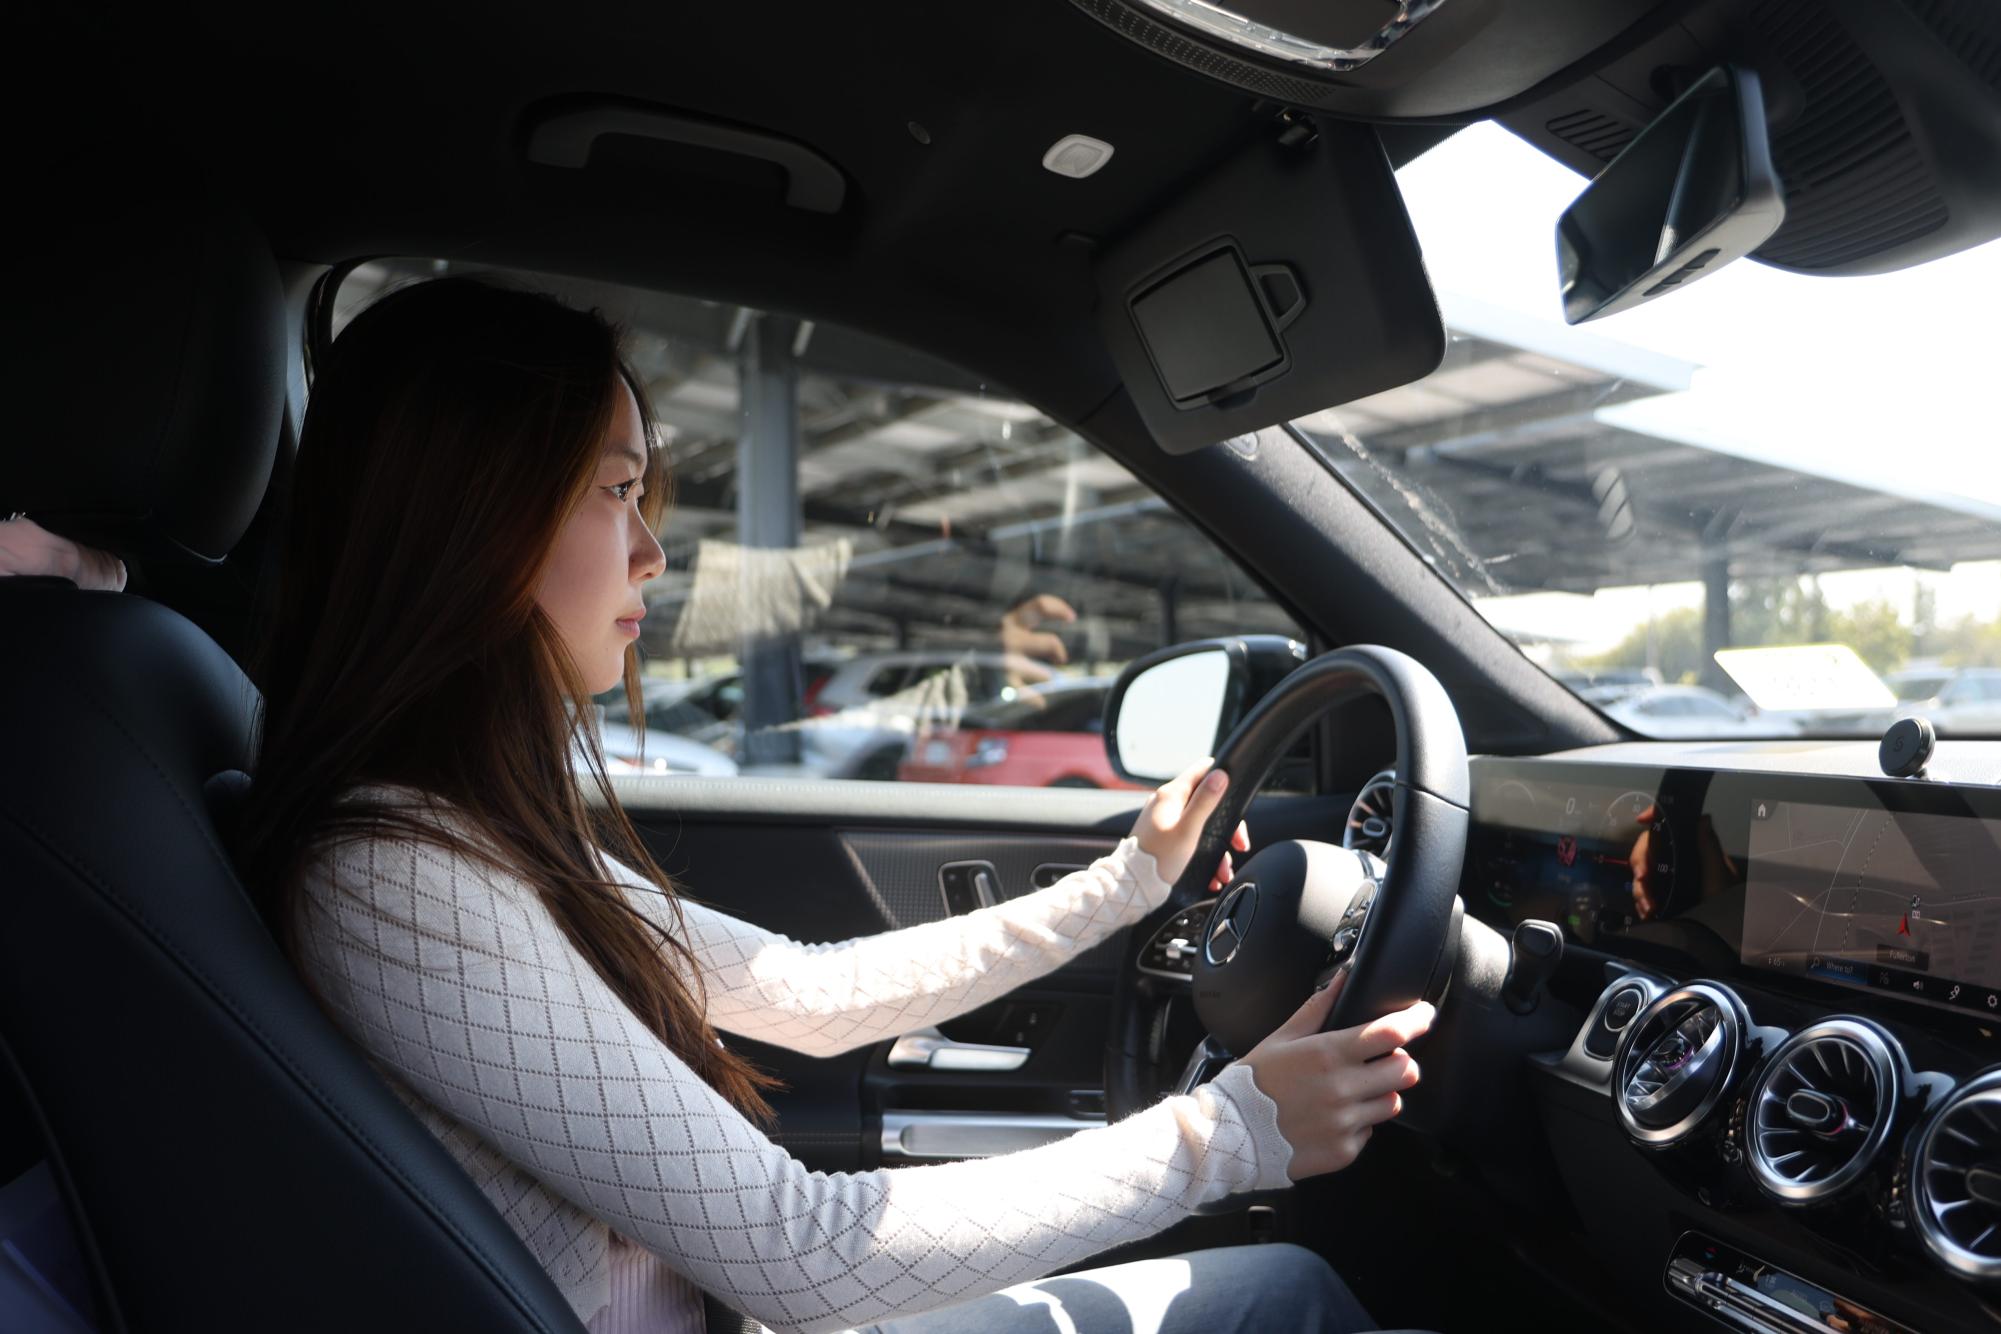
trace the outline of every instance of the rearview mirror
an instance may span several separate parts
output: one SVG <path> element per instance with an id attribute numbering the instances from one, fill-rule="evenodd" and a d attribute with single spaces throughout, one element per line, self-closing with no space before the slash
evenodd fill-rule
<path id="1" fill-rule="evenodd" d="M 1260 635 L 1196 641 L 1159 650 L 1127 664 L 1107 697 L 1104 736 L 1113 770 L 1127 781 L 1156 784 L 1168 780 L 1202 758 L 1214 755 L 1221 741 L 1268 690 L 1306 660 L 1305 645 L 1283 636 Z"/>
<path id="2" fill-rule="evenodd" d="M 1762 96 L 1757 75 L 1747 70 L 1719 66 L 1697 81 L 1608 164 L 1562 215 L 1556 229 L 1564 317 L 1571 325 L 1628 309 L 1692 282 L 1755 250 L 1775 232 L 1786 216 L 1781 188 L 1772 166 Z"/>

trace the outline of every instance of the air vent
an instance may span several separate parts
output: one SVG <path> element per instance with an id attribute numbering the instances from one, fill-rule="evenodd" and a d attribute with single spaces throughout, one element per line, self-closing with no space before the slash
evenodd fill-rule
<path id="1" fill-rule="evenodd" d="M 1590 108 L 1585 108 L 1551 118 L 1546 122 L 1545 129 L 1556 138 L 1604 162 L 1610 162 L 1638 133 L 1637 126 Z"/>
<path id="2" fill-rule="evenodd" d="M 1984 1280 L 2001 1277 L 2001 1070 L 1980 1077 L 1951 1094 L 1927 1122 L 1916 1143 L 1911 1174 L 1913 1214 L 1921 1236 L 1936 1258 L 1959 1275 Z"/>
<path id="3" fill-rule="evenodd" d="M 1738 1077 L 1749 1019 L 1740 1001 L 1724 987 L 1708 983 L 1696 983 L 1661 995 L 1629 1024 L 1621 1038 L 1612 1073 L 1613 1101 L 1622 1124 L 1632 1138 L 1648 1146 L 1665 1147 L 1681 1140 L 1702 1123 Z"/>
<path id="4" fill-rule="evenodd" d="M 1905 7 L 1929 27 L 1935 35 L 1991 89 L 2001 92 L 2001 15 L 1997 15 L 1991 0 L 1904 0 Z"/>
<path id="5" fill-rule="evenodd" d="M 1343 833 L 1342 846 L 1369 852 L 1387 860 L 1393 833 L 1393 809 L 1396 775 L 1392 768 L 1373 775 L 1363 787 L 1351 807 Z"/>
<path id="6" fill-rule="evenodd" d="M 1949 218 L 1929 164 L 1912 135 L 1890 85 L 1818 0 L 1762 0 L 1752 12 L 1760 36 L 1790 73 L 1806 100 L 1802 111 L 1774 130 L 1771 150 L 1786 198 L 1786 220 L 1754 257 L 1780 267 L 1806 271 L 1835 269 L 1905 244 L 1943 226 Z"/>
<path id="7" fill-rule="evenodd" d="M 1890 1039 L 1865 1022 L 1842 1018 L 1815 1023 L 1780 1046 L 1751 1089 L 1747 1122 L 1747 1154 L 1753 1177 L 1764 1190 L 1785 1202 L 1805 1203 L 1826 1198 L 1850 1185 L 1867 1170 L 1883 1146 L 1902 1093 L 1901 1066 Z"/>

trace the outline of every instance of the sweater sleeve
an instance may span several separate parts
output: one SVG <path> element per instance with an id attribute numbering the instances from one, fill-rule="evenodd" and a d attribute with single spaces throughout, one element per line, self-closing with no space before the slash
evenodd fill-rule
<path id="1" fill-rule="evenodd" d="M 803 944 L 691 901 L 681 902 L 686 938 L 703 971 L 710 1021 L 722 1030 L 816 1056 L 830 1056 L 962 1015 L 1054 970 L 1165 902 L 1171 889 L 1151 856 L 1128 836 L 1109 855 L 1039 891 L 944 920 L 831 944 Z M 633 899 L 664 929 L 675 930 L 657 889 L 634 886 Z"/>
<path id="2" fill-rule="evenodd" d="M 1241 1065 L 1229 1068 L 1210 1086 L 1041 1148 L 986 1160 L 859 1173 L 810 1172 L 739 1114 L 633 1016 L 572 947 L 527 885 L 425 845 L 380 838 L 330 852 L 307 878 L 300 962 L 339 1025 L 378 1063 L 527 1173 L 744 1313 L 777 1330 L 834 1330 L 948 1304 L 1044 1275 L 1117 1244 L 1148 1236 L 1223 1195 L 1287 1185 L 1291 1150 L 1277 1128 L 1276 1109 Z"/>

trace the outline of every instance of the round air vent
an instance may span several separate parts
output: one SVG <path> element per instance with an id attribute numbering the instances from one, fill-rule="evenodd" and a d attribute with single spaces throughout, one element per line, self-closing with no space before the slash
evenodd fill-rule
<path id="1" fill-rule="evenodd" d="M 1621 1037 L 1612 1072 L 1612 1092 L 1618 1116 L 1630 1136 L 1647 1146 L 1662 1147 L 1678 1142 L 1703 1121 L 1737 1078 L 1749 1022 L 1742 1003 L 1729 990 L 1711 983 L 1695 983 L 1663 994 L 1632 1020 Z"/>
<path id="2" fill-rule="evenodd" d="M 1371 777 L 1361 790 L 1351 807 L 1343 834 L 1343 847 L 1367 851 L 1387 860 L 1393 832 L 1393 806 L 1396 775 L 1394 769 L 1386 769 Z"/>
<path id="3" fill-rule="evenodd" d="M 1751 1087 L 1746 1133 L 1748 1163 L 1761 1188 L 1785 1202 L 1804 1203 L 1822 1199 L 1850 1185 L 1868 1169 L 1885 1142 L 1904 1087 L 1892 1040 L 1864 1021 L 1838 1018 L 1812 1024 L 1782 1044 Z"/>
<path id="4" fill-rule="evenodd" d="M 2001 1278 L 2001 1070 L 1978 1078 L 1950 1094 L 1923 1126 L 1913 1154 L 1911 1173 L 1912 1212 L 1921 1236 L 1934 1255 L 1948 1268 L 1965 1277 L 1986 1280 Z"/>

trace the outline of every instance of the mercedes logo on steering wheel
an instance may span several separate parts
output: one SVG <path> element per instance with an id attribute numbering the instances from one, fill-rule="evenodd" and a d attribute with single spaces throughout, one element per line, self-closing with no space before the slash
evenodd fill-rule
<path id="1" fill-rule="evenodd" d="M 1204 958 L 1213 968 L 1225 965 L 1233 958 L 1247 936 L 1257 906 L 1257 887 L 1255 882 L 1246 881 L 1231 888 L 1217 907 L 1204 942 Z"/>

